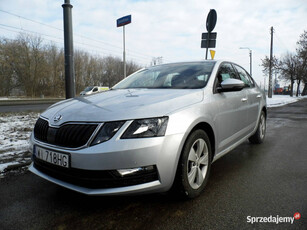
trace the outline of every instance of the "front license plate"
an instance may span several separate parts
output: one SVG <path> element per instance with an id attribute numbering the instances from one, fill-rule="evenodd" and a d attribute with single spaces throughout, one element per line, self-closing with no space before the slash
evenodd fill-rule
<path id="1" fill-rule="evenodd" d="M 67 168 L 69 168 L 70 156 L 71 155 L 61 153 L 46 149 L 36 146 L 34 146 L 34 155 L 39 159 L 47 162 L 52 164 Z"/>

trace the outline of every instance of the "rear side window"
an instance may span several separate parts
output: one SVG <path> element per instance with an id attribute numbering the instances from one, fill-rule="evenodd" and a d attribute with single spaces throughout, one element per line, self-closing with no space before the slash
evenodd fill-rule
<path id="1" fill-rule="evenodd" d="M 242 80 L 245 84 L 246 87 L 254 87 L 254 83 L 250 77 L 249 76 L 247 72 L 242 68 L 236 65 L 234 65 L 237 71 L 240 78 L 240 80 Z"/>

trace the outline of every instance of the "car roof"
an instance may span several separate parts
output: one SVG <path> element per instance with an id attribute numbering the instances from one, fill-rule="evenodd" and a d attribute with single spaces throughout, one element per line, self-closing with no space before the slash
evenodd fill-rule
<path id="1" fill-rule="evenodd" d="M 172 65 L 181 64 L 191 64 L 202 63 L 206 63 L 211 62 L 215 63 L 218 61 L 216 60 L 198 60 L 194 61 L 189 61 L 173 62 L 163 64 L 157 65 L 156 66 Z"/>
<path id="2" fill-rule="evenodd" d="M 233 62 L 225 59 L 217 59 L 211 60 L 212 59 L 208 60 L 195 60 L 189 61 L 173 62 L 167 63 L 156 65 L 155 66 L 161 66 L 172 65 L 188 64 L 207 63 L 212 63 L 221 64 L 222 62 L 226 62 L 234 64 L 239 65 L 239 64 Z M 150 67 L 155 67 L 153 66 L 151 66 Z M 146 68 L 150 68 L 148 67 L 146 67 Z"/>

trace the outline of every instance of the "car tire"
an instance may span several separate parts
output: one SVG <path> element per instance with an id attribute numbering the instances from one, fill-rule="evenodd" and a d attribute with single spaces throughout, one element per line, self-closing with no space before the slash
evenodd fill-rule
<path id="1" fill-rule="evenodd" d="M 182 152 L 178 166 L 176 182 L 179 189 L 180 194 L 187 198 L 193 198 L 198 196 L 204 189 L 209 177 L 209 171 L 210 173 L 212 154 L 210 141 L 206 133 L 202 130 L 196 130 L 190 134 L 186 141 L 184 146 Z"/>
<path id="2" fill-rule="evenodd" d="M 266 117 L 264 111 L 262 111 L 260 117 L 258 125 L 257 130 L 249 139 L 250 143 L 255 144 L 261 144 L 264 140 L 266 132 Z"/>

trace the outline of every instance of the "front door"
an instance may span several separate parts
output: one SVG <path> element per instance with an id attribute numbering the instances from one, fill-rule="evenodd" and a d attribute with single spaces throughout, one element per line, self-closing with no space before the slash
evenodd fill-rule
<path id="1" fill-rule="evenodd" d="M 246 91 L 242 90 L 241 91 L 223 92 L 219 93 L 216 89 L 220 84 L 223 81 L 230 78 L 238 79 L 237 75 L 233 66 L 229 63 L 222 63 L 218 70 L 213 89 L 214 91 L 213 98 L 214 96 L 214 104 L 216 104 L 217 108 L 215 116 L 215 121 L 217 132 L 217 136 L 219 145 L 218 146 L 217 152 L 221 152 L 236 142 L 242 139 L 246 134 L 245 128 L 247 123 L 247 110 L 248 108 L 246 95 Z"/>

